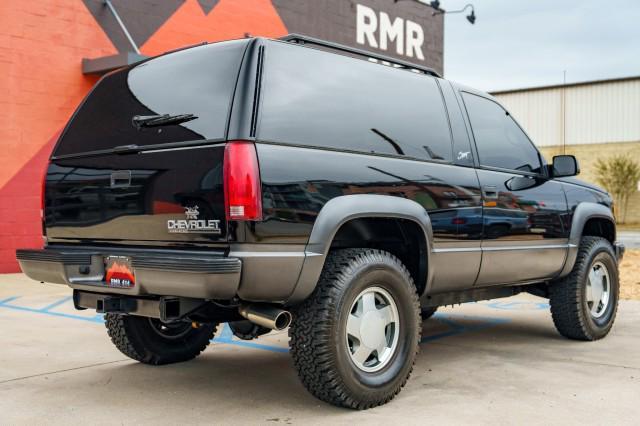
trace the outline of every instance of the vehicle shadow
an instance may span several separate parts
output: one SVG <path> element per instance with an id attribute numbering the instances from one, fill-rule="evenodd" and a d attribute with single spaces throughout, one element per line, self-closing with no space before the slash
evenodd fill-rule
<path id="1" fill-rule="evenodd" d="M 250 348 L 215 341 L 202 355 L 193 361 L 163 366 L 151 366 L 127 361 L 102 366 L 92 372 L 91 382 L 97 388 L 97 392 L 83 392 L 76 403 L 87 404 L 94 403 L 94 399 L 103 405 L 121 404 L 114 394 L 124 398 L 134 397 L 137 405 L 163 410 L 172 407 L 167 415 L 188 418 L 193 415 L 215 417 L 223 412 L 226 419 L 236 418 L 254 422 L 301 420 L 300 413 L 310 417 L 322 415 L 326 421 L 342 421 L 354 411 L 337 408 L 317 400 L 308 393 L 299 381 L 290 356 L 286 353 Z M 487 356 L 487 351 L 493 357 L 509 352 L 513 355 L 520 352 L 525 353 L 544 345 L 566 344 L 566 340 L 559 338 L 547 321 L 529 322 L 517 319 L 500 322 L 461 317 L 454 320 L 464 331 L 422 343 L 412 379 L 397 399 L 416 398 L 417 393 L 431 385 L 438 386 L 438 379 L 430 379 L 433 370 L 440 374 L 468 369 L 470 361 Z M 438 316 L 422 323 L 427 335 L 445 333 L 450 325 L 441 321 L 452 317 Z M 64 387 L 77 385 L 68 381 L 83 381 L 83 375 L 75 375 L 67 380 Z M 80 387 L 88 385 L 85 381 Z"/>

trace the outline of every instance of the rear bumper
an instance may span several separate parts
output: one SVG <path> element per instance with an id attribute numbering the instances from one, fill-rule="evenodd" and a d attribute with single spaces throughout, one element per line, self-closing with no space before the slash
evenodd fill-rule
<path id="1" fill-rule="evenodd" d="M 80 249 L 47 248 L 40 250 L 17 250 L 16 256 L 22 270 L 26 275 L 35 280 L 51 283 L 65 284 L 77 290 L 93 292 L 120 294 L 135 296 L 143 295 L 173 296 L 203 299 L 231 299 L 237 294 L 240 283 L 242 261 L 235 257 L 227 257 L 219 252 L 213 254 L 189 251 L 151 250 L 113 251 L 109 249 Z M 118 288 L 108 287 L 104 281 L 105 269 L 104 257 L 111 254 L 121 254 L 130 257 L 135 276 L 135 285 L 131 288 Z"/>

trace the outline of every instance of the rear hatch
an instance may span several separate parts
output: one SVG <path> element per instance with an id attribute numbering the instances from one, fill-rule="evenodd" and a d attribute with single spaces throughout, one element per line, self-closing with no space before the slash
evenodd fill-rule
<path id="1" fill-rule="evenodd" d="M 195 47 L 171 53 L 105 76 L 87 97 L 67 126 L 53 153 L 45 184 L 44 212 L 46 232 L 50 242 L 103 242 L 137 244 L 178 243 L 212 243 L 225 241 L 227 237 L 223 183 L 223 161 L 227 127 L 233 95 L 247 41 L 239 40 Z"/>

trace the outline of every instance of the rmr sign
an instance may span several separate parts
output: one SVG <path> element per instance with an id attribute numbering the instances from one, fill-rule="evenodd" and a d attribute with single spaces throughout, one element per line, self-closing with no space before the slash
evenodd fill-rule
<path id="1" fill-rule="evenodd" d="M 272 0 L 289 33 L 298 33 L 360 49 L 383 54 L 390 57 L 434 69 L 442 74 L 444 39 L 444 15 L 433 16 L 433 9 L 426 1 L 361 0 Z"/>
<path id="2" fill-rule="evenodd" d="M 424 37 L 424 29 L 418 24 L 408 19 L 404 19 L 400 17 L 391 18 L 387 13 L 380 11 L 379 13 L 369 7 L 357 3 L 356 10 L 356 40 L 358 44 L 365 45 L 385 51 L 391 49 L 397 54 L 424 61 L 425 59 L 423 51 Z"/>

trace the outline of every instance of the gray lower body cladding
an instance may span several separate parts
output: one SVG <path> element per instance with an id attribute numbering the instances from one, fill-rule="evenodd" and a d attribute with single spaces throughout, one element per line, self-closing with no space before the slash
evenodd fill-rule
<path id="1" fill-rule="evenodd" d="M 294 289 L 305 257 L 303 245 L 273 245 L 267 244 L 255 245 L 239 244 L 232 246 L 230 252 L 219 250 L 208 251 L 90 247 L 49 247 L 39 250 L 18 250 L 16 254 L 22 270 L 26 275 L 35 280 L 50 283 L 65 284 L 76 290 L 91 292 L 132 296 L 173 296 L 191 298 L 228 300 L 238 296 L 242 301 L 280 303 L 286 301 Z M 127 288 L 120 288 L 107 285 L 105 274 L 105 265 L 107 256 L 123 256 L 128 257 L 135 276 L 135 284 Z"/>

